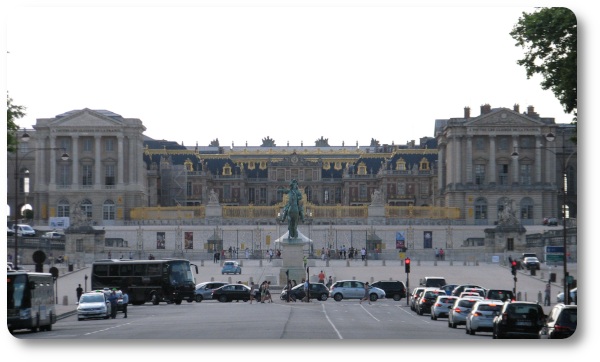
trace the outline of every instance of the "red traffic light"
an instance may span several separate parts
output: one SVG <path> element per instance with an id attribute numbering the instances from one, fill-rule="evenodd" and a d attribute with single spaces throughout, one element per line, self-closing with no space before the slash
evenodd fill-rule
<path id="1" fill-rule="evenodd" d="M 405 264 L 410 264 L 410 258 L 406 258 L 405 260 Z"/>

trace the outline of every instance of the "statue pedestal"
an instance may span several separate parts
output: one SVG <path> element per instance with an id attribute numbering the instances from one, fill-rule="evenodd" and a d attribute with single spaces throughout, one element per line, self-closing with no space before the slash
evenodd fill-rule
<path id="1" fill-rule="evenodd" d="M 304 242 L 300 239 L 285 239 L 280 243 L 282 258 L 282 267 L 279 274 L 279 285 L 286 285 L 288 276 L 286 275 L 286 271 L 289 271 L 289 280 L 295 280 L 299 284 L 303 278 L 306 278 L 306 271 L 303 264 L 304 250 Z"/>

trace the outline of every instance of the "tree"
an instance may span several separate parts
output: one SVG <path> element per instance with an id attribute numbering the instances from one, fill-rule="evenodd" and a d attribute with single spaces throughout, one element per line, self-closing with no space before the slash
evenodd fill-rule
<path id="1" fill-rule="evenodd" d="M 262 139 L 262 142 L 261 147 L 274 147 L 276 146 L 275 141 L 268 136 L 267 137 Z"/>
<path id="2" fill-rule="evenodd" d="M 210 142 L 209 147 L 219 147 L 219 141 L 217 137 L 215 140 L 211 141 L 211 144 Z"/>
<path id="3" fill-rule="evenodd" d="M 23 106 L 14 105 L 12 99 L 7 93 L 7 152 L 15 152 L 17 144 L 17 135 L 18 127 L 15 122 L 16 120 L 21 118 L 25 116 L 25 107 Z"/>
<path id="4" fill-rule="evenodd" d="M 322 135 L 321 138 L 316 140 L 315 142 L 315 146 L 318 147 L 329 147 L 328 140 L 329 139 L 325 139 Z"/>
<path id="5" fill-rule="evenodd" d="M 516 63 L 525 67 L 528 80 L 536 73 L 542 75 L 543 79 L 541 83 L 542 89 L 552 91 L 563 107 L 566 113 L 574 113 L 573 123 L 577 125 L 577 20 L 575 14 L 567 8 L 557 7 L 553 8 L 541 8 L 530 14 L 524 12 L 518 22 L 509 34 L 518 42 L 514 45 L 523 47 L 526 51 L 524 58 Z"/>

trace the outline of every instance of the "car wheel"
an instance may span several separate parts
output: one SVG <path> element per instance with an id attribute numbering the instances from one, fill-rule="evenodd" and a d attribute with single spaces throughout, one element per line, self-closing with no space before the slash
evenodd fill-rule
<path id="1" fill-rule="evenodd" d="M 423 315 L 423 312 L 421 308 L 420 307 L 417 311 L 418 316 L 419 315 Z"/>
<path id="2" fill-rule="evenodd" d="M 320 296 L 319 300 L 321 301 L 325 301 L 329 298 L 328 297 L 327 293 L 322 293 Z"/>
<path id="3" fill-rule="evenodd" d="M 159 299 L 157 295 L 155 294 L 153 294 L 151 298 L 151 301 L 153 305 L 158 305 L 159 303 Z"/>
<path id="4" fill-rule="evenodd" d="M 469 329 L 469 334 L 471 335 L 475 335 L 476 334 L 475 330 L 471 329 Z"/>
<path id="5" fill-rule="evenodd" d="M 393 296 L 393 300 L 396 301 L 400 301 L 401 299 L 401 297 L 399 293 L 395 293 Z"/>
<path id="6" fill-rule="evenodd" d="M 436 317 L 435 313 L 432 312 L 431 315 L 431 320 L 437 320 L 437 315 Z"/>
<path id="7" fill-rule="evenodd" d="M 341 293 L 338 293 L 334 295 L 334 300 L 338 302 L 342 301 L 343 297 Z"/>
<path id="8" fill-rule="evenodd" d="M 203 298 L 203 296 L 201 295 L 196 295 L 196 299 L 195 297 L 196 302 L 202 302 Z"/>
<path id="9" fill-rule="evenodd" d="M 227 302 L 227 297 L 224 295 L 220 295 L 218 299 L 220 303 L 221 302 Z"/>
<path id="10" fill-rule="evenodd" d="M 378 300 L 378 296 L 374 293 L 370 295 L 370 301 L 374 302 Z"/>

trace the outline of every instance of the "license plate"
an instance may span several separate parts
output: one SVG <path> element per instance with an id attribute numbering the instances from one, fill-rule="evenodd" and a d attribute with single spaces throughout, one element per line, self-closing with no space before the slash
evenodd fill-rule
<path id="1" fill-rule="evenodd" d="M 532 325 L 531 321 L 516 321 L 515 325 L 518 326 L 530 326 Z"/>

